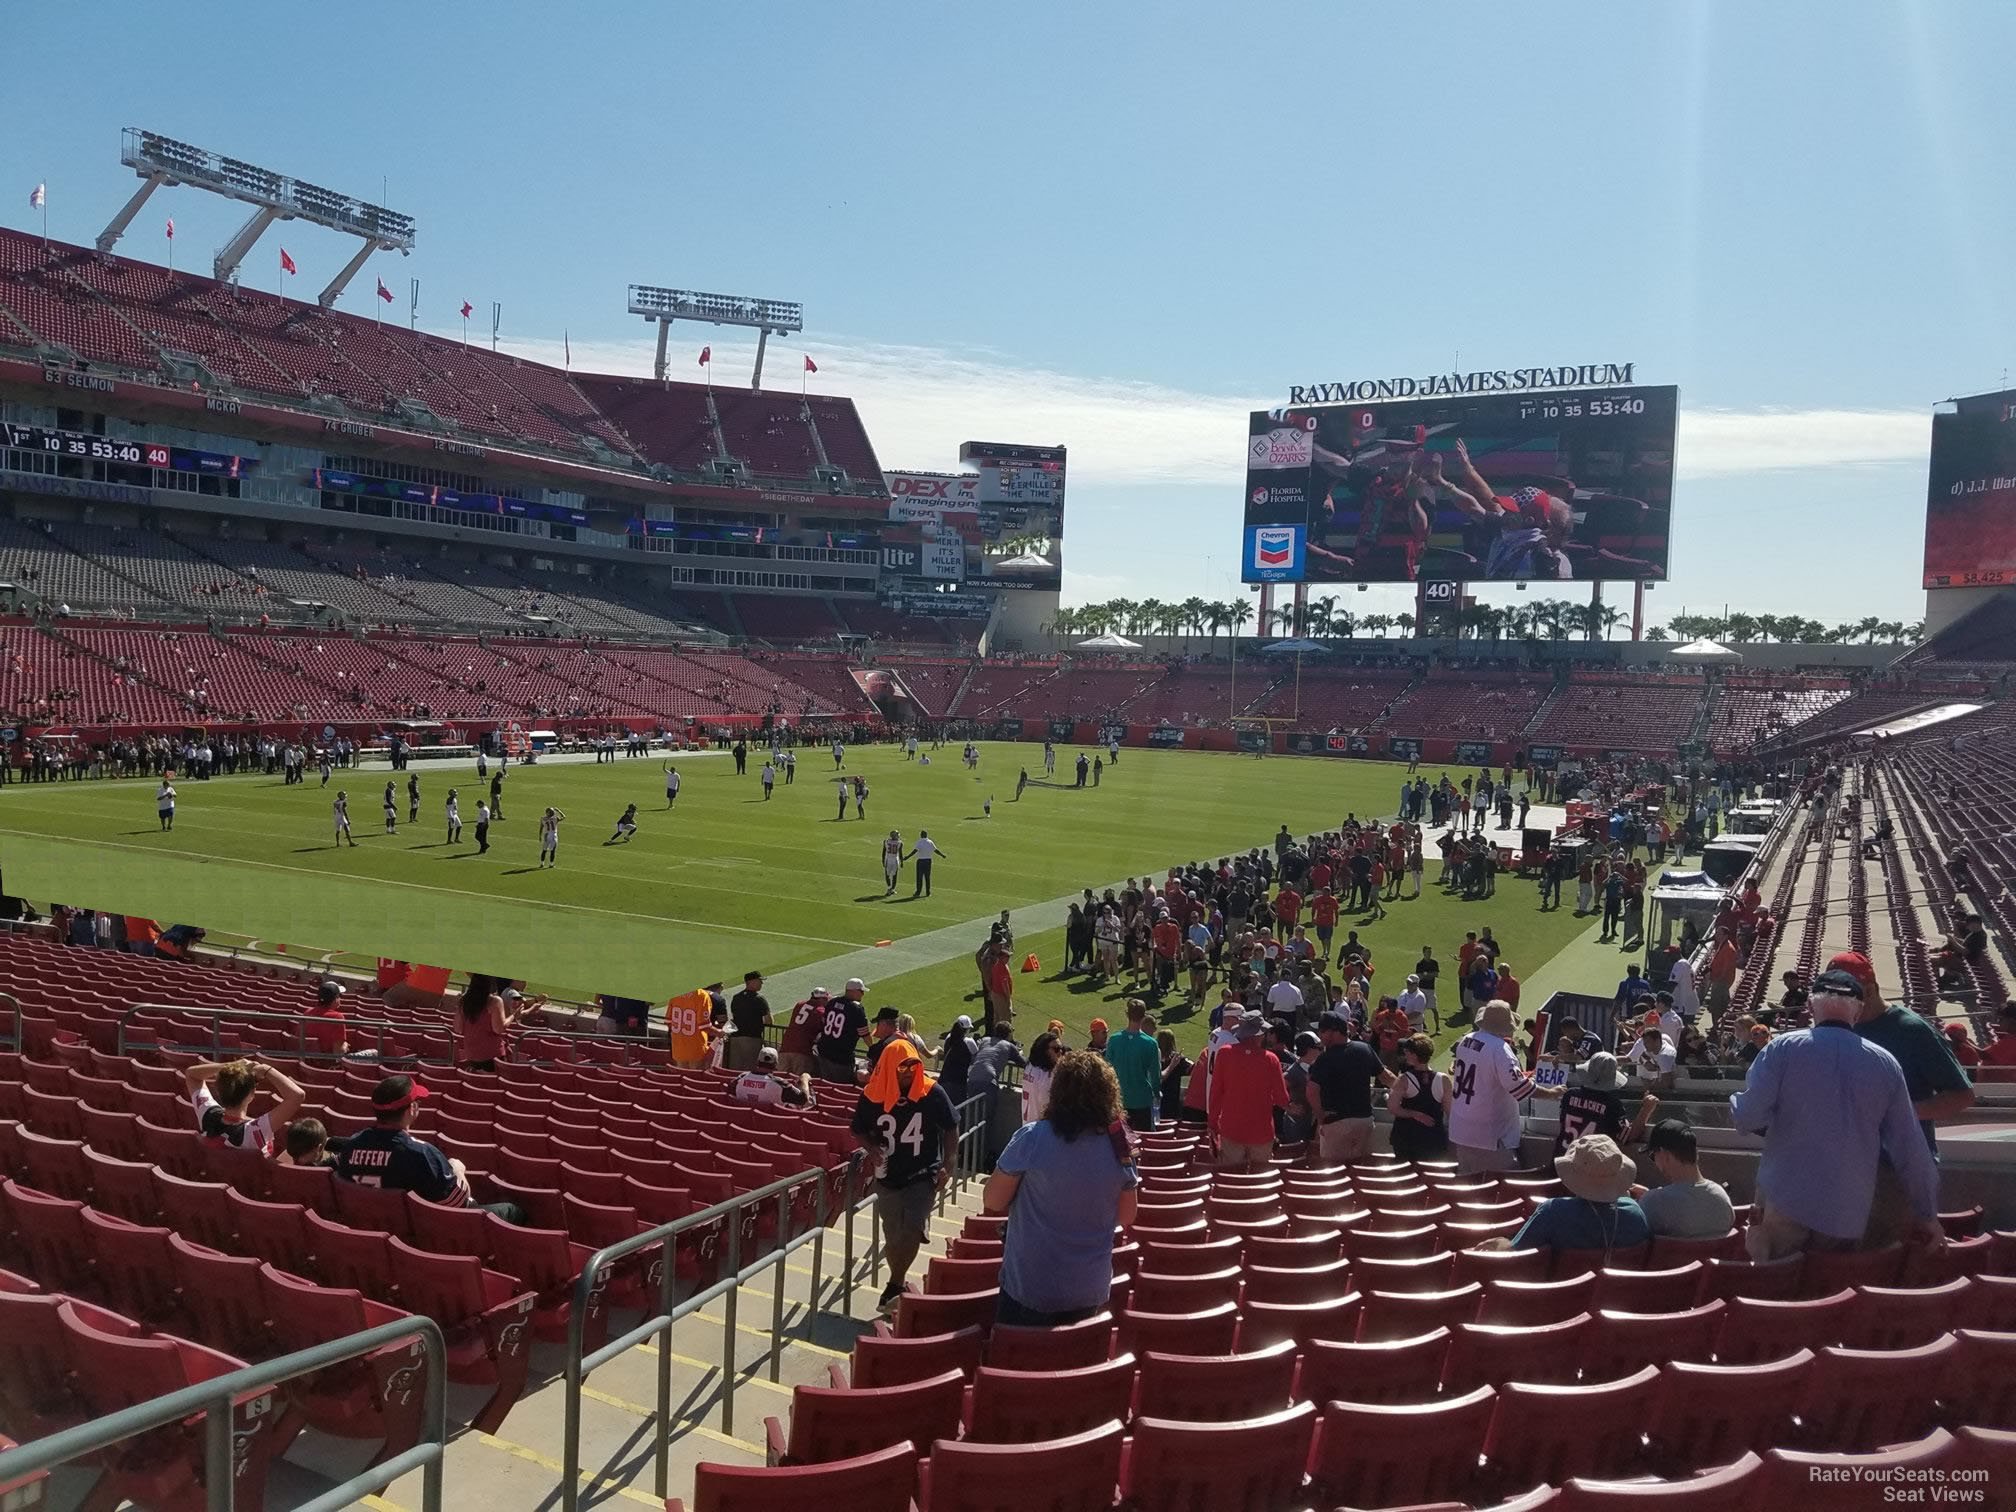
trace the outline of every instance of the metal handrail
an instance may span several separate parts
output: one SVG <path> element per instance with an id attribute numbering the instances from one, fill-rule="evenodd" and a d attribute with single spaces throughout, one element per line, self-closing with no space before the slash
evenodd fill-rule
<path id="1" fill-rule="evenodd" d="M 178 1005 L 159 1003 L 137 1003 L 128 1008 L 117 1020 L 118 1054 L 129 1055 L 140 1047 L 182 1053 L 208 1052 L 214 1057 L 222 1054 L 221 1020 L 264 1021 L 295 1025 L 300 1031 L 306 1024 L 331 1022 L 309 1013 L 243 1009 L 213 1005 Z M 211 1016 L 212 1032 L 209 1043 L 180 1043 L 150 1039 L 128 1046 L 127 1034 L 130 1020 L 142 1013 L 184 1016 Z M 353 1029 L 376 1030 L 375 1053 L 383 1059 L 386 1039 L 421 1033 L 448 1033 L 445 1027 L 431 1028 L 396 1019 L 357 1017 L 346 1012 L 341 1022 L 346 1034 Z M 610 1043 L 622 1041 L 649 1044 L 630 1036 L 540 1026 L 521 1029 L 520 1034 L 533 1037 Z M 295 1047 L 287 1053 L 304 1060 L 341 1061 L 364 1053 L 354 1049 L 342 1053 L 314 1050 L 305 1043 L 305 1033 L 297 1033 Z M 391 1058 L 425 1064 L 453 1065 L 453 1057 L 443 1061 L 416 1053 Z M 532 1059 L 513 1062 L 519 1064 L 560 1064 Z"/>
<path id="2" fill-rule="evenodd" d="M 669 1498 L 672 1369 L 671 1330 L 675 1324 L 718 1296 L 727 1296 L 723 1354 L 723 1431 L 732 1433 L 738 1293 L 741 1286 L 766 1270 L 775 1268 L 769 1377 L 779 1380 L 783 1328 L 785 1257 L 809 1242 L 814 1248 L 808 1317 L 817 1310 L 821 1293 L 824 1237 L 828 1219 L 825 1169 L 814 1167 L 601 1248 L 582 1267 L 573 1292 L 565 1373 L 563 1479 L 560 1491 L 563 1512 L 578 1512 L 581 1474 L 580 1447 L 583 1388 L 588 1375 L 599 1366 L 649 1339 L 659 1338 L 654 1469 L 656 1495 Z M 655 1313 L 627 1333 L 587 1352 L 584 1335 L 591 1297 L 598 1281 L 616 1261 L 655 1247 L 662 1247 L 659 1305 Z M 678 1236 L 724 1219 L 728 1240 L 722 1275 L 714 1283 L 675 1303 L 676 1265 L 673 1250 Z M 740 1263 L 742 1211 L 773 1198 L 778 1204 L 779 1240 L 773 1252 L 744 1267 Z M 815 1183 L 814 1224 L 798 1236 L 788 1235 L 790 1193 L 808 1181 Z M 860 1200 L 855 1196 L 863 1155 L 858 1152 L 849 1159 L 844 1205 L 847 1216 L 848 1274 L 841 1280 L 843 1290 L 852 1284 L 852 1215 Z"/>
<path id="3" fill-rule="evenodd" d="M 654 1469 L 656 1495 L 669 1498 L 672 1375 L 671 1332 L 674 1325 L 717 1297 L 723 1297 L 722 1428 L 733 1432 L 739 1288 L 767 1270 L 774 1270 L 768 1377 L 778 1382 L 784 1330 L 784 1263 L 787 1256 L 808 1243 L 814 1248 L 805 1319 L 821 1310 L 825 1231 L 835 1215 L 829 1213 L 825 1170 L 810 1168 L 598 1250 L 583 1267 L 576 1284 L 570 1314 L 565 1383 L 562 1512 L 578 1512 L 581 1480 L 580 1445 L 583 1389 L 587 1376 L 600 1365 L 653 1338 L 659 1338 Z M 622 1336 L 586 1352 L 584 1334 L 590 1299 L 598 1281 L 616 1261 L 656 1246 L 664 1246 L 658 1311 Z M 724 1219 L 728 1238 L 722 1274 L 716 1281 L 675 1303 L 674 1243 L 679 1235 Z M 991 1112 L 985 1093 L 957 1104 L 960 1132 L 955 1149 L 952 1177 L 960 1186 L 983 1171 Z M 863 1176 L 865 1151 L 850 1155 L 842 1202 L 844 1256 L 837 1288 L 847 1298 L 856 1282 L 854 1217 L 869 1195 Z M 780 1239 L 775 1248 L 746 1266 L 741 1265 L 741 1213 L 770 1199 L 778 1203 Z M 788 1235 L 789 1193 L 808 1180 L 815 1182 L 816 1207 L 813 1225 L 799 1235 Z M 871 1277 L 880 1260 L 879 1234 L 871 1229 L 865 1264 Z M 948 1189 L 939 1189 L 937 1209 L 943 1211 Z"/>
<path id="4" fill-rule="evenodd" d="M 423 1425 L 429 1440 L 379 1462 L 297 1508 L 293 1512 L 334 1512 L 379 1491 L 415 1468 L 423 1471 L 422 1512 L 441 1512 L 443 1457 L 447 1441 L 445 1345 L 438 1323 L 415 1314 L 261 1364 L 250 1366 L 117 1411 L 0 1453 L 0 1482 L 29 1476 L 202 1412 L 205 1419 L 205 1496 L 207 1512 L 232 1512 L 234 1496 L 234 1400 L 242 1394 L 266 1391 L 289 1380 L 365 1354 L 384 1345 L 417 1337 L 425 1354 Z"/>
<path id="5" fill-rule="evenodd" d="M 0 1045 L 18 1050 L 22 1047 L 24 1032 L 22 1022 L 22 1009 L 19 1000 L 11 994 L 0 991 L 0 1005 L 11 1010 L 13 1027 L 11 1034 L 0 1034 Z"/>

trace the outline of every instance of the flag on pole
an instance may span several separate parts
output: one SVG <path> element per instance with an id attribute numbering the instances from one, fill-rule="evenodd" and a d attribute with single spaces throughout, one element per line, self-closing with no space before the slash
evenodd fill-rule
<path id="1" fill-rule="evenodd" d="M 709 366 L 711 361 L 711 345 L 707 346 L 703 346 L 698 358 L 698 364 L 704 367 Z"/>
<path id="2" fill-rule="evenodd" d="M 384 284 L 381 278 L 376 281 L 377 296 L 384 302 L 391 303 L 395 299 L 392 293 Z"/>
<path id="3" fill-rule="evenodd" d="M 806 355 L 804 358 L 804 371 L 809 374 L 818 372 L 819 370 L 816 364 L 810 356 Z"/>
<path id="4" fill-rule="evenodd" d="M 571 369 L 571 333 L 563 329 L 563 366 Z"/>
<path id="5" fill-rule="evenodd" d="M 31 191 L 29 198 L 29 205 L 31 209 L 43 209 L 46 205 L 46 183 L 38 183 Z"/>
<path id="6" fill-rule="evenodd" d="M 286 274 L 292 275 L 298 272 L 295 262 L 283 246 L 279 252 L 281 271 Z"/>
<path id="7" fill-rule="evenodd" d="M 473 312 L 473 305 L 465 300 L 460 307 L 460 314 L 465 321 L 470 317 Z"/>
<path id="8" fill-rule="evenodd" d="M 175 224 L 173 218 L 171 217 L 166 220 L 165 229 L 166 238 L 171 241 L 174 239 L 175 231 Z"/>

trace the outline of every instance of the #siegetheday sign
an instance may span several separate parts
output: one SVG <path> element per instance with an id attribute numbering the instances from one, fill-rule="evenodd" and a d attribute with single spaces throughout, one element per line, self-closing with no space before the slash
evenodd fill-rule
<path id="1" fill-rule="evenodd" d="M 1289 392 L 1290 405 L 1320 405 L 1395 399 L 1449 397 L 1504 392 L 1630 385 L 1633 381 L 1634 363 L 1590 363 L 1426 374 L 1421 376 L 1291 385 Z"/>

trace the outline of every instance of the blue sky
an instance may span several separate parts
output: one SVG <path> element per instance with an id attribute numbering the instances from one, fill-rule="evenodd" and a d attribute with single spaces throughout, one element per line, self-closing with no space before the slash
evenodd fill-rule
<path id="1" fill-rule="evenodd" d="M 1684 407 L 1672 581 L 1650 603 L 1654 617 L 1729 603 L 1760 612 L 1915 619 L 1929 408 L 1951 394 L 2002 386 L 2012 354 L 2005 64 L 2016 52 L 2016 7 L 1986 3 L 1211 5 L 588 4 L 145 6 L 13 7 L 8 49 L 37 67 L 12 71 L 0 218 L 32 227 L 26 191 L 46 179 L 52 235 L 88 241 L 133 187 L 117 160 L 119 127 L 139 124 L 350 192 L 388 199 L 420 220 L 419 250 L 374 264 L 401 298 L 421 278 L 423 325 L 455 331 L 454 305 L 502 301 L 507 344 L 544 357 L 569 334 L 577 367 L 648 368 L 647 328 L 624 314 L 624 285 L 635 280 L 803 300 L 821 388 L 857 396 L 886 466 L 945 467 L 966 436 L 1068 444 L 1074 457 L 1065 546 L 1067 600 L 1234 592 L 1244 412 L 1310 380 L 1563 361 L 1635 361 L 1640 380 L 1678 383 Z M 158 195 L 121 250 L 162 257 L 161 217 L 177 218 L 177 265 L 203 267 L 236 225 L 231 206 L 182 189 Z M 336 235 L 292 225 L 267 234 L 245 277 L 270 288 L 283 242 L 303 270 L 289 291 L 309 298 L 348 252 Z M 747 368 L 738 344 L 714 338 L 718 381 Z M 1358 608 L 1404 608 L 1400 591 L 1372 590 Z M 795 382 L 796 341 L 770 371 Z M 369 308 L 370 268 L 345 307 Z"/>

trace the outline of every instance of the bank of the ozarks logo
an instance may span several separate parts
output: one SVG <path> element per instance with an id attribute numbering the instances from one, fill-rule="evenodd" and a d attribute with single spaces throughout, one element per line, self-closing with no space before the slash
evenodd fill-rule
<path id="1" fill-rule="evenodd" d="M 1292 527 L 1256 529 L 1254 540 L 1255 565 L 1260 567 L 1285 568 L 1292 564 L 1294 549 L 1294 533 Z"/>

